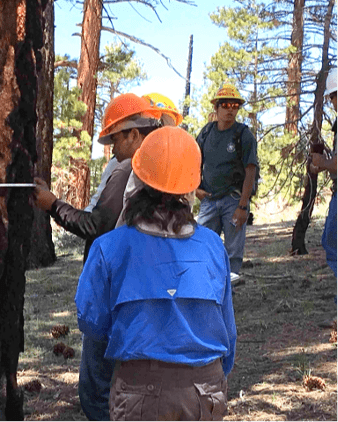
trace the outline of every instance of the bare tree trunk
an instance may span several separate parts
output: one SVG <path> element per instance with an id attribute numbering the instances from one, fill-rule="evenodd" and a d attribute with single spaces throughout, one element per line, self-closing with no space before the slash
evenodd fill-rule
<path id="1" fill-rule="evenodd" d="M 257 88 L 258 84 L 257 82 L 258 76 L 258 31 L 256 31 L 255 57 L 254 66 L 255 71 L 253 79 L 254 79 L 253 84 L 253 92 L 251 97 L 253 104 L 256 104 L 258 100 L 258 92 Z M 258 123 L 257 112 L 256 110 L 249 114 L 249 116 L 251 120 L 251 127 L 250 129 L 254 135 L 257 140 L 258 136 Z"/>
<path id="2" fill-rule="evenodd" d="M 285 127 L 288 132 L 293 132 L 296 136 L 298 132 L 298 123 L 300 116 L 300 103 L 301 81 L 301 76 L 302 72 L 301 70 L 303 58 L 303 47 L 304 25 L 303 15 L 305 0 L 294 0 L 293 25 L 291 40 L 291 45 L 297 48 L 296 53 L 291 53 L 287 70 L 288 74 L 288 85 L 287 89 L 288 97 L 288 104 L 286 108 L 286 122 Z"/>
<path id="3" fill-rule="evenodd" d="M 54 0 L 48 0 L 43 15 L 43 48 L 41 49 L 42 57 L 42 68 L 38 76 L 38 88 L 37 109 L 38 119 L 36 139 L 37 143 L 37 151 L 36 174 L 47 182 L 50 188 L 51 182 L 51 172 L 53 145 L 53 108 L 54 74 Z M 48 214 L 34 206 L 34 217 L 31 240 L 31 246 L 27 264 L 29 268 L 37 268 L 50 265 L 56 261 L 55 249 L 52 239 L 52 231 Z"/>
<path id="4" fill-rule="evenodd" d="M 94 115 L 96 103 L 97 73 L 99 62 L 99 53 L 101 26 L 102 0 L 85 0 L 83 10 L 83 17 L 81 41 L 81 52 L 78 67 L 78 86 L 83 90 L 80 98 L 87 106 L 87 110 L 82 119 L 83 125 L 82 130 L 86 130 L 91 137 L 93 137 L 94 119 Z"/>
<path id="5" fill-rule="evenodd" d="M 324 30 L 324 39 L 322 57 L 322 67 L 317 77 L 316 81 L 317 85 L 315 93 L 314 112 L 314 119 L 311 131 L 310 143 L 312 152 L 323 152 L 324 147 L 321 135 L 323 112 L 323 100 L 327 76 L 329 69 L 329 60 L 328 56 L 330 35 L 330 27 L 334 4 L 334 0 L 329 0 L 329 3 L 325 19 Z M 308 175 L 307 182 L 304 193 L 301 211 L 294 227 L 292 239 L 292 253 L 300 255 L 307 254 L 305 243 L 305 237 L 312 213 L 317 190 L 317 174 L 310 173 L 309 162 L 307 166 Z"/>
<path id="6" fill-rule="evenodd" d="M 102 13 L 102 0 L 85 0 L 83 7 L 83 17 L 81 39 L 81 52 L 78 67 L 78 85 L 82 91 L 80 98 L 87 106 L 87 111 L 81 119 L 83 124 L 81 130 L 87 131 L 91 138 L 93 138 L 94 126 L 94 118 L 96 102 L 97 76 L 97 72 L 99 64 L 99 53 Z M 81 159 L 72 159 L 74 166 L 72 173 L 73 182 L 69 187 L 68 201 L 74 206 L 78 208 L 81 203 L 81 209 L 88 205 L 90 197 L 90 170 L 87 164 Z M 82 187 L 85 189 L 78 198 L 76 195 Z"/>
<path id="7" fill-rule="evenodd" d="M 191 79 L 192 65 L 193 45 L 193 35 L 191 35 L 190 38 L 189 46 L 188 61 L 186 79 L 185 96 L 185 100 L 190 96 L 191 90 Z M 184 104 L 183 111 L 182 116 L 183 114 L 183 118 L 189 115 L 190 108 L 188 104 Z M 183 124 L 182 127 L 183 129 L 187 130 L 188 128 L 186 124 Z"/>
<path id="8" fill-rule="evenodd" d="M 0 183 L 29 183 L 33 181 L 34 165 L 36 158 L 36 139 L 35 134 L 37 119 L 36 110 L 37 88 L 37 74 L 41 69 L 41 55 L 39 51 L 43 44 L 42 31 L 42 11 L 46 1 L 32 0 L 13 0 L 0 3 L 0 142 L 1 159 L 0 174 Z M 31 188 L 4 188 L 1 190 L 0 211 L 0 368 L 6 373 L 7 389 L 5 416 L 7 420 L 23 420 L 23 395 L 18 387 L 16 374 L 19 354 L 24 349 L 23 318 L 26 261 L 29 251 L 33 216 Z"/>

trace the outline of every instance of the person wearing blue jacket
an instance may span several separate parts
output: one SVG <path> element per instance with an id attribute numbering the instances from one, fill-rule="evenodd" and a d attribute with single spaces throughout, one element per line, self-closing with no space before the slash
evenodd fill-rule
<path id="1" fill-rule="evenodd" d="M 133 172 L 146 185 L 129 198 L 125 211 L 126 224 L 95 239 L 79 280 L 75 301 L 77 308 L 79 329 L 92 340 L 108 342 L 104 358 L 116 361 L 110 395 L 110 420 L 222 420 L 226 412 L 226 379 L 234 364 L 236 340 L 236 328 L 232 303 L 229 258 L 221 240 L 215 232 L 195 223 L 187 196 L 200 185 L 201 153 L 196 141 L 182 129 L 168 126 L 158 129 L 146 137 L 132 159 Z"/>

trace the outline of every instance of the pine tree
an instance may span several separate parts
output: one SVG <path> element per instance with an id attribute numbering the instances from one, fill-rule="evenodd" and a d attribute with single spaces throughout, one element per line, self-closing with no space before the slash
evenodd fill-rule
<path id="1" fill-rule="evenodd" d="M 72 67 L 62 67 L 57 70 L 54 80 L 54 141 L 53 156 L 52 179 L 54 183 L 53 190 L 57 196 L 64 199 L 77 208 L 84 208 L 88 203 L 89 199 L 90 177 L 89 168 L 87 164 L 90 160 L 91 152 L 91 138 L 83 128 L 82 116 L 86 113 L 87 107 L 83 102 L 79 100 L 81 91 L 75 83 L 76 73 Z M 56 61 L 70 61 L 68 56 L 61 57 L 57 56 Z"/>
<path id="2" fill-rule="evenodd" d="M 245 108 L 240 111 L 238 118 L 248 124 L 259 143 L 259 154 L 262 176 L 265 182 L 261 186 L 259 192 L 261 197 L 267 196 L 270 191 L 270 196 L 279 193 L 281 189 L 285 192 L 291 187 L 286 185 L 285 170 L 291 163 L 290 159 L 285 164 L 283 173 L 278 168 L 280 157 L 276 151 L 290 144 L 290 137 L 284 134 L 279 125 L 265 124 L 275 115 L 273 111 L 285 107 L 286 102 L 282 74 L 288 55 L 293 48 L 288 45 L 279 45 L 276 33 L 280 24 L 266 8 L 266 4 L 248 0 L 236 0 L 239 6 L 230 8 L 218 8 L 216 13 L 211 14 L 212 21 L 220 27 L 225 28 L 227 36 L 230 41 L 225 41 L 211 58 L 211 62 L 205 73 L 206 79 L 209 83 L 208 92 L 204 97 L 205 117 L 213 110 L 210 100 L 225 81 L 235 84 L 247 101 Z M 271 156 L 271 149 L 275 149 Z"/>
<path id="3" fill-rule="evenodd" d="M 209 101 L 223 82 L 228 80 L 236 85 L 248 101 L 239 114 L 239 119 L 248 123 L 259 143 L 258 149 L 264 183 L 260 186 L 259 197 L 270 199 L 281 193 L 289 203 L 299 199 L 306 175 L 305 167 L 309 150 L 309 134 L 311 115 L 314 105 L 312 100 L 316 87 L 316 75 L 319 70 L 318 56 L 321 52 L 325 14 L 328 4 L 321 0 L 315 5 L 315 1 L 307 0 L 304 12 L 304 42 L 299 45 L 292 41 L 291 33 L 299 34 L 294 27 L 294 2 L 278 0 L 272 3 L 261 3 L 245 0 L 236 0 L 238 7 L 218 8 L 216 13 L 211 14 L 211 18 L 216 25 L 225 28 L 229 41 L 225 41 L 213 56 L 205 74 L 206 79 L 209 83 L 208 92 L 202 100 L 205 118 L 213 108 Z M 286 117 L 290 125 L 300 121 L 300 127 L 298 133 L 285 126 L 278 117 L 292 108 L 293 112 Z M 295 66 L 295 72 L 288 74 L 289 65 L 293 58 L 301 56 L 300 65 Z M 336 58 L 330 45 L 331 59 Z M 332 24 L 337 19 L 333 15 Z M 297 0 L 297 6 L 302 4 Z M 303 70 L 299 76 L 299 69 Z"/>
<path id="4" fill-rule="evenodd" d="M 105 46 L 105 55 L 101 58 L 98 75 L 98 96 L 96 104 L 96 111 L 95 116 L 100 128 L 104 110 L 106 106 L 115 95 L 129 91 L 133 87 L 138 85 L 143 81 L 147 79 L 147 75 L 143 70 L 141 65 L 135 56 L 135 51 L 129 47 L 128 43 L 114 42 Z M 110 145 L 104 145 L 104 154 L 107 163 L 111 155 L 111 149 Z"/>

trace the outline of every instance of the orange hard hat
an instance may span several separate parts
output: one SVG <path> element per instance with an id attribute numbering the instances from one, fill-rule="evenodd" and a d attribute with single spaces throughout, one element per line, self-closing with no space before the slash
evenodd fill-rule
<path id="1" fill-rule="evenodd" d="M 146 184 L 157 190 L 173 194 L 185 194 L 193 191 L 200 185 L 201 163 L 201 153 L 198 145 L 194 138 L 183 129 L 173 126 L 164 126 L 146 136 L 141 145 L 134 155 L 132 162 L 132 168 L 137 177 Z"/>
<path id="2" fill-rule="evenodd" d="M 159 108 L 163 111 L 162 118 L 164 122 L 164 125 L 173 125 L 177 126 L 183 121 L 183 116 L 179 112 L 174 103 L 167 97 L 161 94 L 157 93 L 152 93 L 142 96 L 152 104 Z M 170 120 L 165 117 L 169 116 Z M 171 122 L 172 120 L 172 124 L 170 124 Z"/>
<path id="3" fill-rule="evenodd" d="M 105 112 L 103 120 L 103 128 L 99 136 L 98 142 L 102 144 L 110 144 L 111 142 L 110 135 L 127 129 L 153 126 L 158 126 L 158 121 L 161 117 L 162 111 L 158 108 L 152 105 L 146 100 L 131 93 L 126 94 L 122 94 L 111 101 L 108 105 Z"/>
<path id="4" fill-rule="evenodd" d="M 232 99 L 237 100 L 240 104 L 244 104 L 246 102 L 245 101 L 241 96 L 239 92 L 235 86 L 229 83 L 225 83 L 217 92 L 215 97 L 211 100 L 211 103 L 215 105 L 218 100 L 223 99 Z"/>

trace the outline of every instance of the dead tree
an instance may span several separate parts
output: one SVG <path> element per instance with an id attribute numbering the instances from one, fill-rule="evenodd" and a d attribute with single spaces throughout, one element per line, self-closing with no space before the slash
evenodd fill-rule
<path id="1" fill-rule="evenodd" d="M 316 79 L 316 87 L 314 105 L 314 118 L 311 130 L 310 142 L 311 150 L 315 152 L 319 152 L 318 144 L 322 145 L 321 152 L 324 148 L 321 132 L 323 115 L 323 100 L 327 76 L 329 69 L 329 54 L 330 26 L 332 19 L 334 0 L 330 0 L 325 18 L 324 29 L 324 40 L 322 56 L 322 67 Z M 311 173 L 309 162 L 307 163 L 307 182 L 305 188 L 301 210 L 294 227 L 292 238 L 292 253 L 300 255 L 307 254 L 307 250 L 305 246 L 305 237 L 312 213 L 317 190 L 317 174 Z"/>
<path id="2" fill-rule="evenodd" d="M 34 164 L 36 160 L 36 124 L 37 74 L 40 70 L 42 61 L 40 50 L 43 44 L 42 29 L 42 12 L 48 0 L 13 0 L 0 3 L 0 134 L 0 183 L 29 183 L 33 181 L 34 171 Z M 6 374 L 6 401 L 5 412 L 6 420 L 23 420 L 23 395 L 17 384 L 17 370 L 19 355 L 24 349 L 24 325 L 23 314 L 26 261 L 29 251 L 33 218 L 32 197 L 32 188 L 2 188 L 0 199 L 0 361 L 1 374 Z"/>
<path id="3" fill-rule="evenodd" d="M 184 96 L 186 102 L 190 96 L 191 90 L 191 79 L 192 65 L 193 45 L 193 35 L 191 35 L 189 45 L 188 62 L 186 78 L 185 97 Z M 183 118 L 189 115 L 189 113 L 190 107 L 188 103 L 185 103 L 183 109 Z M 188 128 L 186 124 L 183 124 L 182 127 L 183 129 L 187 130 Z"/>

